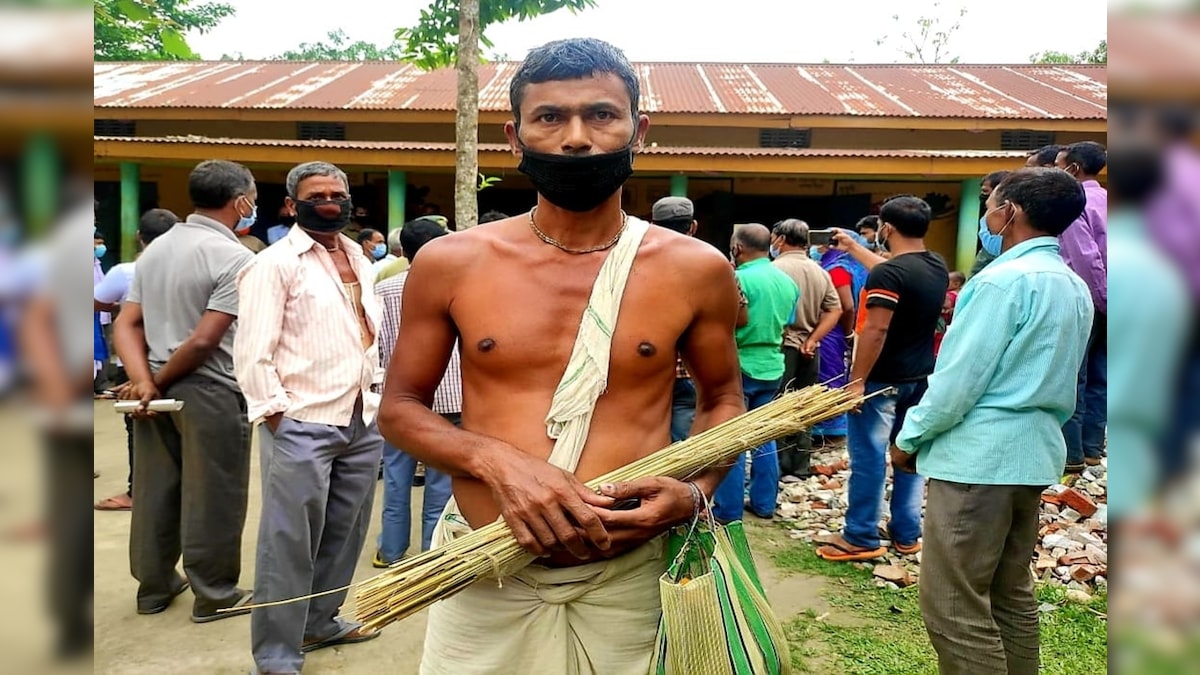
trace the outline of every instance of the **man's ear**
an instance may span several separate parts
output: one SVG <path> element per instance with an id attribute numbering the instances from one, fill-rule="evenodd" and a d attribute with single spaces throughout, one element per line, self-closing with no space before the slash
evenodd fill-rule
<path id="1" fill-rule="evenodd" d="M 698 229 L 698 221 L 693 220 L 687 232 L 689 237 L 694 237 Z"/>
<path id="2" fill-rule="evenodd" d="M 633 146 L 633 151 L 636 153 L 641 152 L 645 146 L 645 140 L 649 125 L 649 117 L 644 114 L 639 114 L 636 119 L 636 128 Z"/>
<path id="3" fill-rule="evenodd" d="M 515 121 L 511 120 L 505 122 L 504 129 L 505 134 L 510 146 L 513 156 L 519 159 L 522 155 L 518 134 L 518 130 Z"/>
<path id="4" fill-rule="evenodd" d="M 295 217 L 296 213 L 295 204 L 294 200 L 290 196 L 286 196 L 283 204 L 290 217 Z"/>

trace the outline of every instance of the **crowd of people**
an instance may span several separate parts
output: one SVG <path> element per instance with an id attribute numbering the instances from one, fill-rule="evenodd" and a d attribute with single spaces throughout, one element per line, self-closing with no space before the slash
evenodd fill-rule
<path id="1" fill-rule="evenodd" d="M 257 255 L 240 239 L 256 218 L 258 194 L 252 172 L 229 160 L 202 161 L 188 177 L 193 212 L 182 221 L 157 209 L 142 217 L 138 261 L 96 284 L 96 311 L 116 311 L 111 340 L 129 381 L 114 393 L 142 405 L 130 418 L 131 488 L 96 507 L 133 510 L 129 552 L 139 614 L 160 613 L 190 587 L 193 622 L 204 623 L 250 614 L 251 653 L 258 673 L 299 673 L 308 652 L 380 636 L 340 614 L 352 573 L 366 543 L 381 464 L 384 483 L 381 535 L 371 556 L 383 568 L 407 555 L 416 465 L 425 464 L 420 549 L 443 545 L 500 517 L 537 561 L 502 584 L 476 584 L 431 608 L 421 672 L 645 672 L 659 622 L 658 581 L 666 566 L 663 533 L 708 508 L 718 522 L 774 515 L 781 473 L 806 476 L 815 438 L 846 437 L 851 471 L 846 529 L 821 540 L 817 555 L 835 562 L 883 557 L 882 538 L 906 555 L 925 549 L 921 607 L 944 673 L 1036 673 L 1037 609 L 1030 572 L 1041 489 L 1104 455 L 1106 195 L 1097 180 L 1105 149 L 1090 142 L 1033 153 L 1030 167 L 987 176 L 979 236 L 985 262 L 967 280 L 924 246 L 933 213 L 923 199 L 901 194 L 817 247 L 803 219 L 735 225 L 726 256 L 696 237 L 698 214 L 685 197 L 657 201 L 649 223 L 621 211 L 621 191 L 648 131 L 633 70 L 619 49 L 593 39 L 555 41 L 530 52 L 511 82 L 513 117 L 504 127 L 515 156 L 538 192 L 537 207 L 521 216 L 487 215 L 484 226 L 453 233 L 437 218 L 420 217 L 388 233 L 351 225 L 355 210 L 345 172 L 326 161 L 305 162 L 289 171 L 281 217 L 293 222 Z M 584 482 L 768 402 L 781 392 L 818 383 L 840 386 L 866 398 L 857 410 L 685 481 L 659 476 L 587 490 Z M 240 587 L 253 429 L 258 433 L 262 497 L 252 590 Z M 160 397 L 184 401 L 180 411 L 156 414 L 147 405 Z M 311 600 L 257 607 L 315 593 Z"/>

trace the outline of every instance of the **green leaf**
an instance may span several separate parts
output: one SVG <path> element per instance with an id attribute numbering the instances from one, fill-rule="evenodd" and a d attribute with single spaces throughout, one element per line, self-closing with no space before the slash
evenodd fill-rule
<path id="1" fill-rule="evenodd" d="M 169 55 L 179 59 L 191 59 L 196 56 L 180 33 L 174 29 L 168 28 L 162 31 L 161 36 L 164 49 Z"/>
<path id="2" fill-rule="evenodd" d="M 151 20 L 153 13 L 138 0 L 118 0 L 117 6 L 121 14 L 130 19 L 136 22 L 146 22 Z"/>

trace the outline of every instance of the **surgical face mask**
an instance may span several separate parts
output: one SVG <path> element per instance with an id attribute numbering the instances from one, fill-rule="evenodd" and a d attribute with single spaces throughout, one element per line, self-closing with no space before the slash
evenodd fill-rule
<path id="1" fill-rule="evenodd" d="M 372 256 L 375 260 L 379 260 L 385 257 L 387 253 L 387 247 L 385 243 L 378 243 L 380 244 L 375 244 L 372 250 Z"/>
<path id="2" fill-rule="evenodd" d="M 875 239 L 876 249 L 885 252 L 890 251 L 887 243 L 887 239 L 884 235 L 884 226 L 881 226 L 876 232 Z"/>
<path id="3" fill-rule="evenodd" d="M 810 246 L 809 251 L 809 257 L 813 260 L 819 262 L 822 260 L 822 254 L 819 246 Z"/>
<path id="4" fill-rule="evenodd" d="M 341 200 L 323 200 L 307 201 L 299 200 L 295 201 L 296 211 L 296 222 L 304 229 L 322 233 L 330 233 L 342 230 L 349 224 L 352 207 L 350 198 Z"/>
<path id="5" fill-rule="evenodd" d="M 239 217 L 239 221 L 235 227 L 235 233 L 239 235 L 246 235 L 257 220 L 257 204 L 250 204 L 249 199 L 243 196 L 241 199 L 250 205 L 251 209 L 249 215 Z"/>
<path id="6" fill-rule="evenodd" d="M 97 259 L 101 259 L 105 256 L 107 252 L 107 248 L 105 244 L 101 244 L 94 247 L 94 257 Z"/>
<path id="7" fill-rule="evenodd" d="M 781 251 L 776 247 L 772 246 L 769 250 L 769 256 L 772 260 L 779 257 Z"/>
<path id="8" fill-rule="evenodd" d="M 999 232 L 993 234 L 987 226 L 987 216 L 992 212 L 1003 207 L 997 207 L 997 209 L 987 211 L 980 220 L 980 229 L 979 236 L 983 250 L 995 257 L 999 256 L 1002 252 L 1002 235 L 1012 223 L 1012 217 Z"/>
<path id="9" fill-rule="evenodd" d="M 565 155 L 535 152 L 523 147 L 521 160 L 517 170 L 527 175 L 539 194 L 558 207 L 575 212 L 585 212 L 593 210 L 619 190 L 633 172 L 633 141 L 625 147 L 612 153 L 585 155 Z"/>

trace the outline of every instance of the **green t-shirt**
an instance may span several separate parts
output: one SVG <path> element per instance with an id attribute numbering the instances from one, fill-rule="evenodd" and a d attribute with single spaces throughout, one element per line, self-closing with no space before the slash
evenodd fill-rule
<path id="1" fill-rule="evenodd" d="M 742 373 L 753 379 L 769 381 L 781 378 L 785 370 L 782 346 L 784 330 L 791 320 L 801 293 L 791 278 L 771 264 L 769 259 L 765 257 L 743 264 L 737 268 L 736 275 L 748 302 L 749 323 L 735 333 Z"/>

